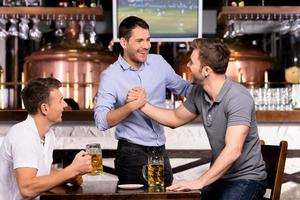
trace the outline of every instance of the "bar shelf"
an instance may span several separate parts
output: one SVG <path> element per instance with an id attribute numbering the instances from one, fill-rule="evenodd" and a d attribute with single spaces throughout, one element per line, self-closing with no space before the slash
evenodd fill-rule
<path id="1" fill-rule="evenodd" d="M 41 19 L 42 20 L 55 20 L 59 19 L 74 20 L 83 20 L 81 19 L 89 20 L 93 18 L 91 17 L 95 17 L 97 21 L 98 20 L 103 20 L 103 10 L 101 6 L 92 8 L 88 7 L 84 7 L 82 8 L 76 7 L 0 7 L 0 13 L 1 17 L 7 18 L 11 18 L 30 17 L 37 17 Z"/>
<path id="2" fill-rule="evenodd" d="M 262 20 L 284 20 L 295 19 L 300 17 L 300 6 L 250 6 L 240 7 L 224 6 L 226 7 L 222 7 L 221 11 L 219 14 L 218 18 L 219 22 L 224 23 L 228 20 L 232 19 L 249 20 L 255 20 L 258 18 Z"/>

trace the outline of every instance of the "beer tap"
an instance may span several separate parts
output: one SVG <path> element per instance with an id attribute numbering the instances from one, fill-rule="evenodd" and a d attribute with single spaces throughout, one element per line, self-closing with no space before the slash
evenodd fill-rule
<path id="1" fill-rule="evenodd" d="M 8 34 L 8 31 L 7 33 L 6 28 L 7 20 L 2 16 L 0 19 L 0 39 L 6 39 Z"/>
<path id="2" fill-rule="evenodd" d="M 95 29 L 96 23 L 95 16 L 93 16 L 93 20 L 91 22 L 90 20 L 91 30 L 89 34 L 90 36 L 90 42 L 91 44 L 95 44 L 96 42 L 96 34 Z"/>
<path id="3" fill-rule="evenodd" d="M 5 108 L 4 99 L 4 71 L 1 65 L 0 67 L 0 109 L 4 109 Z"/>
<path id="4" fill-rule="evenodd" d="M 79 23 L 80 25 L 80 29 L 79 38 L 78 39 L 79 43 L 83 45 L 85 43 L 84 28 L 85 22 L 83 18 L 84 17 L 82 17 Z"/>
<path id="5" fill-rule="evenodd" d="M 42 33 L 41 32 L 38 28 L 38 25 L 40 21 L 37 17 L 33 18 L 32 20 L 34 24 L 32 29 L 30 30 L 29 31 L 29 35 L 32 40 L 36 41 L 40 41 L 42 37 Z"/>
<path id="6" fill-rule="evenodd" d="M 28 34 L 29 32 L 29 25 L 28 27 L 29 19 L 28 21 L 27 17 L 23 17 L 25 18 L 21 18 L 21 23 L 19 23 L 19 37 L 24 40 L 28 40 L 29 36 Z"/>

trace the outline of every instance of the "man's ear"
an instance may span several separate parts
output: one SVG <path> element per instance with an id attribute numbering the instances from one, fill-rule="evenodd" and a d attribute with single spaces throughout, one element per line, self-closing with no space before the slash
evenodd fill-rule
<path id="1" fill-rule="evenodd" d="M 123 37 L 121 38 L 120 39 L 120 45 L 121 45 L 123 49 L 126 49 L 127 44 L 127 40 Z"/>
<path id="2" fill-rule="evenodd" d="M 40 106 L 40 110 L 42 114 L 43 115 L 47 115 L 48 111 L 49 111 L 49 107 L 46 103 L 42 103 Z"/>
<path id="3" fill-rule="evenodd" d="M 209 66 L 208 65 L 204 66 L 204 72 L 206 75 L 207 77 L 208 75 L 212 70 L 213 69 Z"/>

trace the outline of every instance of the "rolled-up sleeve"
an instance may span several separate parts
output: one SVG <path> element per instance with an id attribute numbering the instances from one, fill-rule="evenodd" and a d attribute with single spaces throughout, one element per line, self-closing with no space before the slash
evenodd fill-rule
<path id="1" fill-rule="evenodd" d="M 99 86 L 96 98 L 96 105 L 94 111 L 94 117 L 96 126 L 100 131 L 106 130 L 110 128 L 107 122 L 107 118 L 106 117 L 108 112 L 114 109 L 114 105 L 116 101 L 116 93 L 114 89 L 113 82 L 113 81 L 108 73 L 104 72 L 101 74 Z"/>

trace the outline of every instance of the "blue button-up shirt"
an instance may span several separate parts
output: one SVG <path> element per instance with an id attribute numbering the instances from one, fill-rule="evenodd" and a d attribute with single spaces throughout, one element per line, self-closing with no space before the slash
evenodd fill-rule
<path id="1" fill-rule="evenodd" d="M 122 106 L 126 103 L 128 91 L 134 87 L 140 87 L 144 88 L 147 94 L 147 99 L 150 104 L 160 107 L 165 107 L 166 87 L 176 94 L 186 96 L 190 93 L 192 86 L 188 81 L 184 81 L 160 55 L 149 54 L 146 61 L 141 65 L 139 69 L 135 69 L 128 64 L 121 55 L 116 62 L 112 64 L 104 71 L 101 74 L 99 87 L 96 99 L 96 106 L 94 112 L 96 126 L 101 130 L 105 130 L 109 128 L 106 117 L 107 113 Z M 144 113 L 139 110 L 136 110 L 120 123 L 116 126 L 116 139 L 123 139 L 133 143 L 148 146 L 159 146 L 165 144 L 165 137 L 163 127 L 156 122 L 147 117 Z"/>

